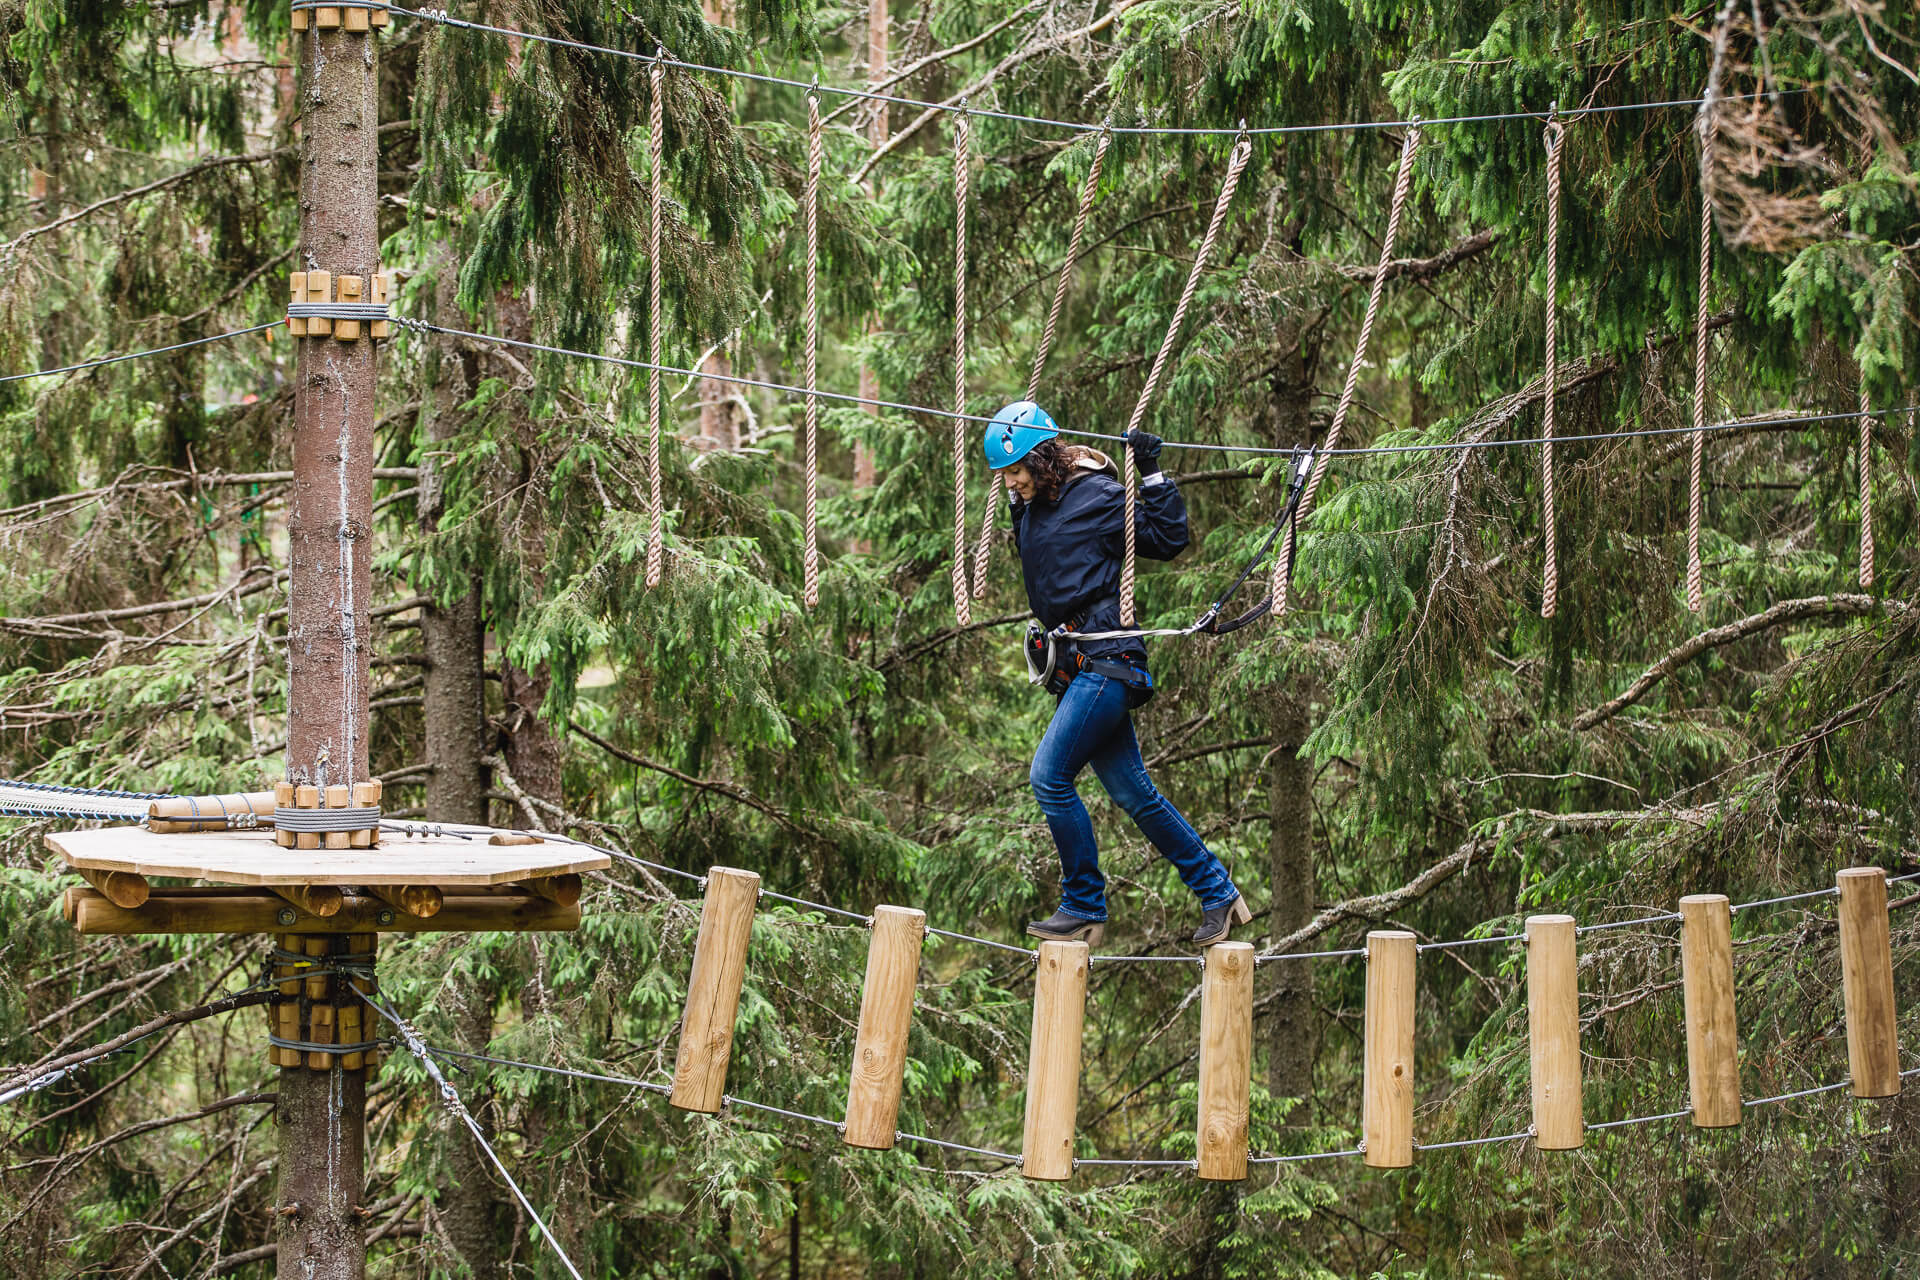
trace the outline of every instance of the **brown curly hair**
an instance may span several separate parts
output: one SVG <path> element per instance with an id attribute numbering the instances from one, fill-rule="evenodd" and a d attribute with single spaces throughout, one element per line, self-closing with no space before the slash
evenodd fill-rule
<path id="1" fill-rule="evenodd" d="M 1074 471 L 1074 462 L 1066 447 L 1056 440 L 1048 439 L 1037 444 L 1020 460 L 1034 479 L 1036 498 L 1050 503 L 1057 502 L 1061 492 Z"/>

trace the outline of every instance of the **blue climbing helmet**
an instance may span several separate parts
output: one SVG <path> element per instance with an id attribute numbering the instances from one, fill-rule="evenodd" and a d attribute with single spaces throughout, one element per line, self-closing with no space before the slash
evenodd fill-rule
<path id="1" fill-rule="evenodd" d="M 997 471 L 1019 462 L 1040 442 L 1058 437 L 1060 429 L 1048 413 L 1034 402 L 1024 400 L 1008 404 L 997 413 L 985 429 L 983 442 L 985 458 L 990 469 Z"/>

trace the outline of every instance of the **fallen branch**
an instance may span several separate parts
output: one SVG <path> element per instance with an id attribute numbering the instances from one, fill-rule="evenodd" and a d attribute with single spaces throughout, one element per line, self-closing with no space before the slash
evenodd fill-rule
<path id="1" fill-rule="evenodd" d="M 1870 595 L 1846 593 L 1778 602 L 1763 612 L 1699 633 L 1680 644 L 1648 668 L 1625 692 L 1603 704 L 1576 717 L 1571 727 L 1581 731 L 1593 728 L 1643 698 L 1654 687 L 1685 664 L 1704 653 L 1780 625 L 1822 617 L 1867 615 L 1882 607 L 1880 602 Z"/>
<path id="2" fill-rule="evenodd" d="M 273 991 L 247 991 L 197 1006 L 168 1013 L 94 1046 L 14 1070 L 14 1074 L 0 1085 L 0 1094 L 9 1093 L 48 1075 L 86 1064 L 112 1054 L 136 1042 L 171 1028 L 217 1016 L 238 1009 L 268 1003 L 273 997 Z"/>

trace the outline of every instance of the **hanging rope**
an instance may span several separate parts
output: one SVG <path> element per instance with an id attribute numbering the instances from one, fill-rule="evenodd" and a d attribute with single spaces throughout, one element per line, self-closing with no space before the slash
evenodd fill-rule
<path id="1" fill-rule="evenodd" d="M 1252 141 L 1243 135 L 1236 143 L 1231 154 L 1225 179 L 1206 233 L 1202 241 L 1165 336 L 1131 416 L 1124 436 L 1130 438 L 1139 429 L 1181 331 L 1186 313 L 1219 234 L 1242 172 L 1251 157 Z M 1134 593 L 1137 533 L 1136 526 L 1137 490 L 1134 463 L 1130 444 L 1124 444 L 1124 549 L 1120 587 L 1121 626 L 1130 628 L 1134 622 Z"/>
<path id="2" fill-rule="evenodd" d="M 1275 617 L 1284 613 L 1290 602 L 1290 587 L 1296 544 L 1295 529 L 1311 512 L 1315 496 L 1343 432 L 1344 424 L 1356 394 L 1359 373 L 1368 352 L 1371 333 L 1379 310 L 1410 183 L 1412 167 L 1422 133 L 1417 119 L 1405 136 L 1390 206 L 1389 218 L 1356 347 L 1322 454 L 1311 474 L 1276 561 L 1271 592 Z"/>
<path id="3" fill-rule="evenodd" d="M 648 387 L 650 423 L 649 455 L 651 522 L 645 577 L 649 588 L 659 585 L 662 576 L 664 548 L 664 516 L 661 451 L 663 413 L 662 396 L 662 230 L 664 219 L 664 185 L 663 181 L 664 69 L 657 60 L 651 71 L 650 137 L 651 216 L 649 231 L 650 348 L 652 366 Z"/>
<path id="4" fill-rule="evenodd" d="M 1707 410 L 1707 376 L 1709 299 L 1712 247 L 1712 209 L 1709 186 L 1712 151 L 1717 130 L 1710 96 L 1703 102 L 1700 153 L 1701 204 L 1700 208 L 1694 385 L 1688 507 L 1688 558 L 1686 588 L 1688 610 L 1699 615 L 1704 607 L 1701 552 L 1701 533 L 1704 515 L 1703 467 Z"/>
<path id="5" fill-rule="evenodd" d="M 957 620 L 962 627 L 971 624 L 967 566 L 966 455 L 966 423 L 967 277 L 971 132 L 970 116 L 963 110 L 955 118 L 954 153 L 953 157 L 956 209 L 954 306 L 954 414 L 952 422 L 952 452 L 954 508 L 952 580 Z M 987 523 L 990 528 L 992 503 L 988 502 Z"/>
<path id="6" fill-rule="evenodd" d="M 1863 589 L 1871 589 L 1874 583 L 1875 571 L 1875 552 L 1872 528 L 1871 416 L 1871 406 L 1865 376 L 1863 371 L 1859 392 L 1858 449 L 1858 473 L 1860 520 L 1860 584 Z"/>
<path id="7" fill-rule="evenodd" d="M 1557 612 L 1558 578 L 1557 551 L 1557 512 L 1554 443 L 1558 381 L 1557 339 L 1558 269 L 1558 238 L 1560 219 L 1562 126 L 1557 120 L 1549 122 L 1544 134 L 1547 153 L 1547 289 L 1545 311 L 1545 394 L 1542 435 L 1549 441 L 1542 447 L 1542 464 L 1544 564 L 1541 617 L 1551 619 Z"/>
<path id="8" fill-rule="evenodd" d="M 817 370 L 819 317 L 818 312 L 818 213 L 822 155 L 822 134 L 817 92 L 810 91 L 807 96 L 808 118 L 808 164 L 805 203 L 805 304 L 806 312 L 804 365 L 806 390 L 805 423 L 804 600 L 810 608 L 819 602 L 819 580 L 817 531 L 818 449 L 818 403 Z"/>
<path id="9" fill-rule="evenodd" d="M 1113 137 L 1109 121 L 1099 135 L 1090 169 L 1081 193 L 1068 247 L 1026 387 L 1025 398 L 1031 402 L 1037 397 L 1041 373 L 1047 361 L 1079 255 L 1106 154 Z M 994 530 L 995 504 L 992 500 L 994 486 L 990 486 L 980 534 L 975 549 L 972 595 L 976 599 L 984 595 Z"/>

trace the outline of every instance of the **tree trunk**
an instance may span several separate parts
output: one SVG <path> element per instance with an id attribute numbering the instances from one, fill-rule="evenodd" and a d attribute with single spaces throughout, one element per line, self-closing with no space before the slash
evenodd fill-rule
<path id="1" fill-rule="evenodd" d="M 484 633 L 477 580 L 470 578 L 467 593 L 448 607 L 429 605 L 422 613 L 422 642 L 428 664 L 424 679 L 424 727 L 426 758 L 432 769 L 427 780 L 425 806 L 429 821 L 483 825 L 487 821 L 486 728 L 484 689 Z M 473 387 L 474 370 L 450 337 L 436 339 L 437 370 L 427 424 L 427 439 L 438 444 L 457 436 L 459 406 L 467 400 Z M 424 529 L 436 528 L 444 505 L 438 458 L 429 455 L 421 463 L 419 514 Z M 456 273 L 450 254 L 443 249 L 436 253 L 436 314 L 442 324 L 451 323 L 455 313 Z"/>
<path id="2" fill-rule="evenodd" d="M 1309 729 L 1302 696 L 1287 690 L 1274 699 L 1271 723 L 1274 747 L 1270 778 L 1270 938 L 1283 937 L 1308 923 L 1316 910 L 1317 886 L 1313 842 L 1310 763 L 1298 750 Z M 1313 1007 L 1312 961 L 1293 961 L 1273 965 L 1275 988 L 1268 1025 L 1269 1090 L 1276 1096 L 1303 1099 L 1290 1118 L 1296 1125 L 1308 1122 L 1306 1101 L 1311 1099 L 1317 1025 Z"/>
<path id="3" fill-rule="evenodd" d="M 350 783 L 368 777 L 370 544 L 376 344 L 364 336 L 353 343 L 318 336 L 298 340 L 292 487 L 289 512 L 289 704 L 288 781 L 319 786 Z M 368 35 L 315 29 L 299 37 L 303 66 L 300 268 L 370 278 L 378 270 L 376 42 Z M 365 1073 L 282 1068 L 279 1083 L 280 1158 L 279 1179 L 279 1216 L 277 1274 L 285 1280 L 365 1280 L 366 1244 L 360 1209 L 365 1179 Z"/>
<path id="4" fill-rule="evenodd" d="M 473 1280 L 506 1280 L 510 1273 L 504 1258 L 512 1242 L 514 1218 L 489 1162 L 462 1128 L 452 1132 L 448 1153 L 448 1195 L 440 1211 L 447 1237 L 470 1271 Z M 491 1040 L 494 1008 L 500 994 L 497 982 L 469 978 L 456 988 L 455 1036 L 460 1047 L 467 1052 L 486 1052 Z M 474 1089 L 467 1101 L 476 1117 L 482 1114 L 488 1098 L 484 1084 Z"/>
<path id="5" fill-rule="evenodd" d="M 728 380 L 732 372 L 731 361 L 725 350 L 716 350 L 707 356 L 701 367 L 700 400 L 701 409 L 696 447 L 704 451 L 714 450 L 731 451 L 739 448 L 738 410 L 733 401 L 735 386 Z"/>

